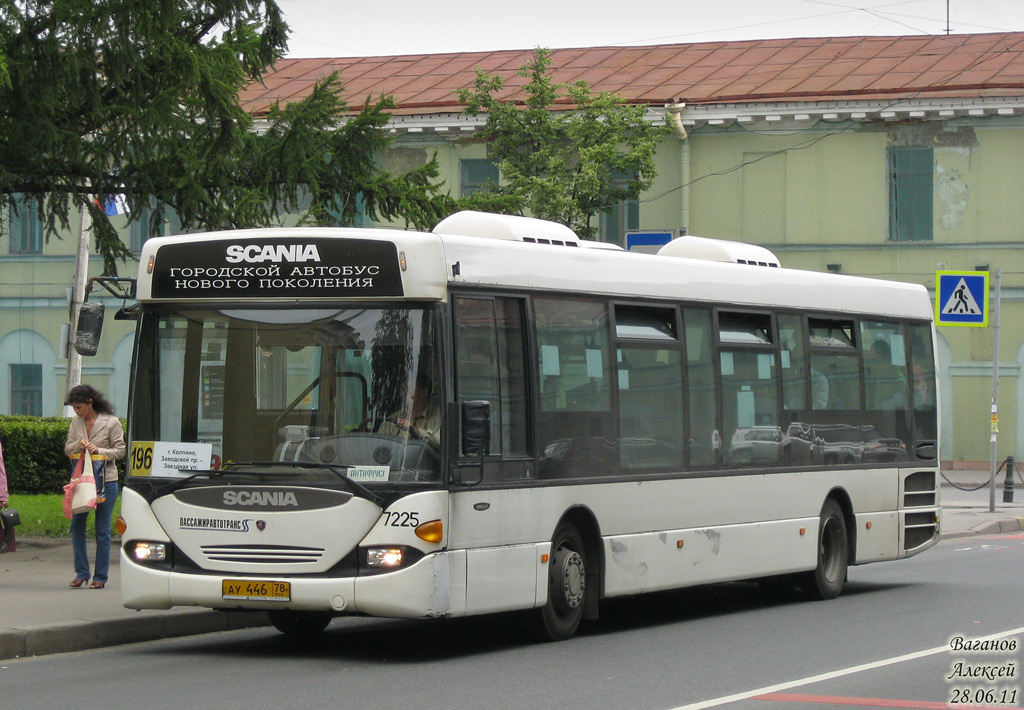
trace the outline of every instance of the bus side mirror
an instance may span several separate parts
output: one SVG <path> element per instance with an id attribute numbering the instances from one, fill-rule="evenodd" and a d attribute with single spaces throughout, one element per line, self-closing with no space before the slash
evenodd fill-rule
<path id="1" fill-rule="evenodd" d="M 461 419 L 462 453 L 467 456 L 478 456 L 482 458 L 489 453 L 490 435 L 490 401 L 475 400 L 462 403 Z"/>
<path id="2" fill-rule="evenodd" d="M 462 456 L 478 456 L 479 477 L 474 481 L 468 481 L 463 478 L 463 472 L 461 468 L 453 470 L 453 481 L 458 484 L 469 485 L 476 485 L 482 482 L 484 475 L 484 458 L 489 453 L 490 437 L 490 402 L 479 400 L 462 402 L 460 420 Z"/>
<path id="3" fill-rule="evenodd" d="M 81 356 L 94 356 L 98 349 L 103 322 L 104 312 L 104 307 L 102 303 L 85 301 L 80 308 L 77 329 L 74 340 L 75 351 Z"/>

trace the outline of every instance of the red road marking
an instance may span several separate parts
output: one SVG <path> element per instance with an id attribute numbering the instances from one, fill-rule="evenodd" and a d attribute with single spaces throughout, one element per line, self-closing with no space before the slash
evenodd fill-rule
<path id="1" fill-rule="evenodd" d="M 925 701 L 849 697 L 782 693 L 769 693 L 753 697 L 754 700 L 770 700 L 786 702 L 818 703 L 836 705 L 851 705 L 871 707 L 900 708 L 911 708 L 917 710 L 945 710 L 954 706 L 945 703 Z M 958 705 L 954 707 L 966 710 L 1006 710 L 1006 706 Z"/>

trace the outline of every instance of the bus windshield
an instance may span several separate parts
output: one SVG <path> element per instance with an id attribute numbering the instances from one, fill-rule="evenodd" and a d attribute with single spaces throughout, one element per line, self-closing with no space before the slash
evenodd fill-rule
<path id="1" fill-rule="evenodd" d="M 131 422 L 132 442 L 150 441 L 208 454 L 210 469 L 232 468 L 259 461 L 266 470 L 320 485 L 338 480 L 338 471 L 362 483 L 439 481 L 440 411 L 436 332 L 437 309 L 404 305 L 392 307 L 302 308 L 147 309 L 142 314 L 135 368 Z M 152 475 L 189 475 L 177 469 L 172 465 L 152 468 Z M 139 462 L 131 460 L 132 474 L 139 474 Z"/>

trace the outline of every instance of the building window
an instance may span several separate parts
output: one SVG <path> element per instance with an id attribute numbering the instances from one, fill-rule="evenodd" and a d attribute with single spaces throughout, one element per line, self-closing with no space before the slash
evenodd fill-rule
<path id="1" fill-rule="evenodd" d="M 42 416 L 42 364 L 10 364 L 11 395 L 10 410 L 11 414 L 19 415 Z"/>
<path id="2" fill-rule="evenodd" d="M 16 207 L 10 210 L 10 254 L 41 254 L 43 250 L 43 238 L 44 228 L 40 203 L 36 198 L 19 195 L 15 197 Z"/>
<path id="3" fill-rule="evenodd" d="M 934 163 L 933 150 L 929 148 L 894 148 L 888 148 L 889 222 L 889 240 L 894 241 L 930 241 L 933 237 L 933 183 Z"/>
<path id="4" fill-rule="evenodd" d="M 499 167 L 492 159 L 462 159 L 460 163 L 460 197 L 466 197 L 488 186 L 497 187 L 499 180 Z"/>
<path id="5" fill-rule="evenodd" d="M 137 219 L 130 221 L 128 226 L 130 247 L 133 252 L 140 252 L 144 243 L 150 238 L 155 237 L 183 233 L 180 220 L 175 210 L 165 207 L 163 211 L 163 219 L 154 229 L 152 222 L 153 214 L 156 209 L 152 206 L 147 206 L 138 211 L 142 214 L 137 215 Z"/>
<path id="6" fill-rule="evenodd" d="M 599 240 L 625 246 L 625 235 L 628 230 L 639 230 L 639 203 L 635 200 L 622 200 L 600 213 L 599 218 Z M 627 188 L 629 178 L 626 174 L 616 170 L 611 188 L 617 190 L 623 190 Z"/>
<path id="7" fill-rule="evenodd" d="M 327 217 L 325 223 L 320 226 L 362 228 L 372 226 L 367 213 L 367 207 L 365 198 L 360 192 L 355 196 L 354 211 L 347 211 L 348 203 L 343 201 L 341 197 L 336 196 L 327 208 Z"/>

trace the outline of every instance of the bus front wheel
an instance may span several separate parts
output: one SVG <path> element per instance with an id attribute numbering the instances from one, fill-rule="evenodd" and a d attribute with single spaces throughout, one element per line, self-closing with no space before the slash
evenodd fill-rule
<path id="1" fill-rule="evenodd" d="M 553 641 L 568 639 L 574 635 L 583 616 L 586 587 L 586 553 L 582 537 L 574 525 L 562 522 L 558 527 L 553 538 L 548 568 L 548 600 L 539 612 L 543 636 Z"/>
<path id="2" fill-rule="evenodd" d="M 268 616 L 273 626 L 280 632 L 292 637 L 305 638 L 319 636 L 326 628 L 334 616 L 328 612 L 308 612 L 284 610 L 268 611 Z"/>
<path id="3" fill-rule="evenodd" d="M 833 599 L 839 596 L 845 584 L 849 560 L 849 541 L 845 517 L 841 508 L 835 500 L 829 498 L 823 507 L 820 516 L 818 539 L 817 565 L 814 571 L 807 573 L 806 588 L 813 598 L 824 600 Z"/>

